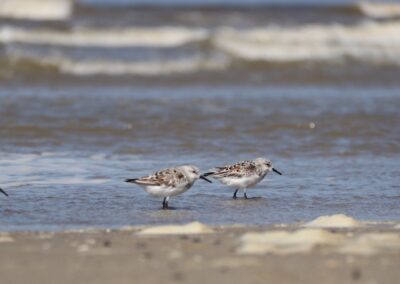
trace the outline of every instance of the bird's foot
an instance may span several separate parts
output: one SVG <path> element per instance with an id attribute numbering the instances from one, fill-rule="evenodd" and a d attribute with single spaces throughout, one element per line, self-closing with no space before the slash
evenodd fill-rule
<path id="1" fill-rule="evenodd" d="M 163 210 L 176 210 L 176 207 L 171 207 L 170 206 L 161 208 Z"/>

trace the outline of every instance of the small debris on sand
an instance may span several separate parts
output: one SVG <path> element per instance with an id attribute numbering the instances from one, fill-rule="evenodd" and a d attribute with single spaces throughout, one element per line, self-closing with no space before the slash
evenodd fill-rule
<path id="1" fill-rule="evenodd" d="M 258 233 L 246 233 L 241 238 L 241 245 L 238 251 L 241 254 L 255 254 L 274 253 L 278 254 L 305 253 L 310 251 L 317 246 L 322 245 L 334 245 L 343 240 L 343 236 L 320 229 L 304 229 L 293 232 L 281 231 L 277 231 Z"/>
<path id="2" fill-rule="evenodd" d="M 4 234 L 0 234 L 0 243 L 5 242 L 14 242 L 14 240 L 11 236 L 6 233 L 2 233 Z"/>
<path id="3" fill-rule="evenodd" d="M 303 227 L 314 228 L 347 228 L 362 227 L 362 224 L 354 219 L 350 217 L 343 214 L 335 214 L 337 215 L 325 216 L 321 216 L 317 218 L 310 222 L 306 223 Z"/>
<path id="4" fill-rule="evenodd" d="M 137 234 L 144 235 L 157 235 L 176 234 L 174 235 L 183 234 L 199 234 L 212 233 L 213 229 L 201 223 L 197 222 L 187 224 L 183 225 L 173 225 L 159 226 L 149 227 L 142 230 Z"/>

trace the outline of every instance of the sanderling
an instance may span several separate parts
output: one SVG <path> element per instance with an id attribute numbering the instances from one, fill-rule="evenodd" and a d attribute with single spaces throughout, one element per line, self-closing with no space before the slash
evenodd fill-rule
<path id="1" fill-rule="evenodd" d="M 250 187 L 254 186 L 262 180 L 266 176 L 269 171 L 273 171 L 281 175 L 283 174 L 277 170 L 273 168 L 272 164 L 270 161 L 263 158 L 258 158 L 252 161 L 244 161 L 231 165 L 224 166 L 220 167 L 216 167 L 214 171 L 204 174 L 204 176 L 211 176 L 218 180 L 222 183 L 236 189 L 233 196 L 233 200 L 237 198 L 236 195 L 239 190 L 242 189 L 244 190 L 244 198 L 247 199 L 246 189 Z"/>
<path id="2" fill-rule="evenodd" d="M 4 191 L 4 190 L 0 188 L 0 192 L 7 196 L 9 195 Z"/>
<path id="3" fill-rule="evenodd" d="M 199 173 L 199 169 L 197 167 L 189 165 L 186 165 L 178 167 L 165 169 L 157 172 L 151 175 L 140 178 L 130 179 L 126 179 L 125 181 L 130 183 L 134 183 L 144 187 L 145 190 L 152 195 L 156 196 L 163 197 L 163 209 L 168 209 L 168 202 L 170 197 L 178 195 L 185 192 L 190 189 L 196 180 L 200 178 L 207 181 L 211 183 L 211 181 L 206 178 Z"/>

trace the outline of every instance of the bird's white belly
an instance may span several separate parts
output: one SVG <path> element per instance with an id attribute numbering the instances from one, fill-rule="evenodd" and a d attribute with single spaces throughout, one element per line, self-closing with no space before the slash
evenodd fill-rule
<path id="1" fill-rule="evenodd" d="M 190 188 L 190 186 L 172 187 L 152 186 L 147 186 L 145 189 L 148 193 L 155 196 L 164 197 L 175 196 L 185 192 L 186 191 Z"/>
<path id="2" fill-rule="evenodd" d="M 237 178 L 227 177 L 221 179 L 221 182 L 226 185 L 237 188 L 248 188 L 254 186 L 264 178 L 264 176 L 263 176 L 253 175 L 255 176 L 250 176 L 241 178 Z"/>

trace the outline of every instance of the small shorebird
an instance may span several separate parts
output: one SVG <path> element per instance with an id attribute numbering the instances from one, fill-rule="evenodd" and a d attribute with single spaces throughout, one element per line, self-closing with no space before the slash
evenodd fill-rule
<path id="1" fill-rule="evenodd" d="M 0 188 L 0 192 L 7 196 L 8 198 L 8 195 L 4 190 Z"/>
<path id="2" fill-rule="evenodd" d="M 204 174 L 204 176 L 211 176 L 219 181 L 224 184 L 236 189 L 233 195 L 233 199 L 237 198 L 237 193 L 240 189 L 244 189 L 244 198 L 248 199 L 246 192 L 247 188 L 254 186 L 262 180 L 266 176 L 268 172 L 273 171 L 282 176 L 282 173 L 275 169 L 270 161 L 263 158 L 258 158 L 251 161 L 244 161 L 231 165 L 224 166 L 220 167 L 216 167 L 214 171 L 210 172 Z"/>
<path id="3" fill-rule="evenodd" d="M 129 183 L 134 183 L 138 185 L 143 187 L 146 191 L 152 195 L 156 196 L 163 197 L 163 209 L 168 209 L 168 202 L 170 197 L 178 195 L 183 193 L 190 189 L 196 180 L 200 178 L 208 182 L 212 183 L 212 182 L 200 174 L 198 168 L 194 166 L 188 165 L 165 169 L 157 172 L 151 175 L 140 178 L 130 179 L 124 180 Z"/>

